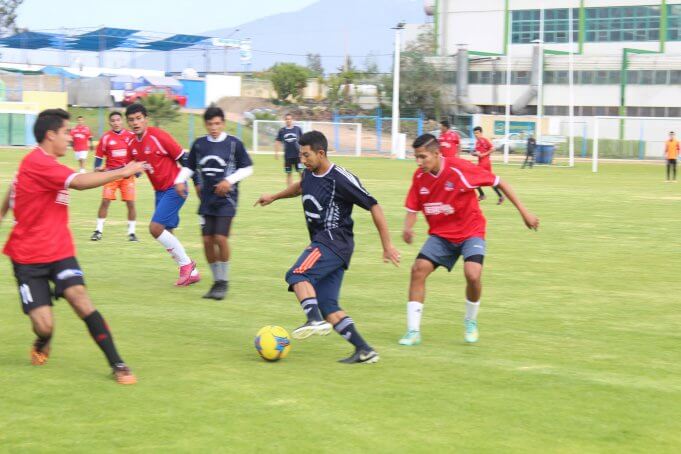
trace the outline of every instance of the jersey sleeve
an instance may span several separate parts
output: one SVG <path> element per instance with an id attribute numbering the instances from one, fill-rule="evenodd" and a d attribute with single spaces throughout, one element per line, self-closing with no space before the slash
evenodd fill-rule
<path id="1" fill-rule="evenodd" d="M 460 176 L 461 180 L 466 187 L 473 189 L 483 186 L 496 186 L 500 183 L 500 178 L 491 172 L 481 167 L 464 160 L 457 160 L 456 165 L 452 167 L 452 170 Z"/>
<path id="2" fill-rule="evenodd" d="M 283 128 L 281 128 L 278 132 L 276 137 L 275 139 L 276 141 L 283 142 Z"/>
<path id="3" fill-rule="evenodd" d="M 52 162 L 40 160 L 42 161 L 32 163 L 25 170 L 28 174 L 32 174 L 34 181 L 41 181 L 44 190 L 49 191 L 57 191 L 67 189 L 72 180 L 77 174 L 73 170 L 66 166 L 55 161 Z"/>
<path id="4" fill-rule="evenodd" d="M 184 166 L 196 173 L 197 169 L 197 156 L 199 149 L 197 142 L 198 141 L 194 141 L 185 162 L 183 162 Z"/>
<path id="5" fill-rule="evenodd" d="M 183 149 L 181 145 L 168 133 L 164 131 L 158 130 L 155 134 L 160 143 L 164 149 L 168 154 L 171 157 L 176 161 L 181 158 L 183 153 Z"/>
<path id="6" fill-rule="evenodd" d="M 369 210 L 378 203 L 376 199 L 370 195 L 368 191 L 364 188 L 358 178 L 348 171 L 337 166 L 336 169 L 340 175 L 337 181 L 337 191 L 342 198 L 366 210 Z"/>
<path id="7" fill-rule="evenodd" d="M 249 167 L 253 165 L 252 161 L 244 146 L 243 142 L 239 141 L 236 144 L 235 153 L 236 169 L 242 168 Z"/>
<path id="8" fill-rule="evenodd" d="M 100 140 L 96 148 L 95 155 L 98 158 L 104 158 L 104 149 L 107 137 L 106 133 Z"/>
<path id="9" fill-rule="evenodd" d="M 422 205 L 419 199 L 418 195 L 418 191 L 416 182 L 416 178 L 413 178 L 412 183 L 407 195 L 405 202 L 405 208 L 409 211 L 413 212 L 417 212 L 422 210 Z"/>

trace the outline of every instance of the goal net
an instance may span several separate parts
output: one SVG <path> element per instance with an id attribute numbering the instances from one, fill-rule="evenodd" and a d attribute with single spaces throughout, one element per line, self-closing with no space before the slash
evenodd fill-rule
<path id="1" fill-rule="evenodd" d="M 674 131 L 677 135 L 681 132 L 681 117 L 636 117 L 598 116 L 593 118 L 593 137 L 590 149 L 592 157 L 592 171 L 597 172 L 600 159 L 624 159 L 637 160 L 664 159 L 665 145 L 670 131 Z"/>
<path id="2" fill-rule="evenodd" d="M 330 122 L 315 121 L 298 121 L 293 123 L 298 126 L 305 132 L 316 130 L 322 132 L 327 138 L 330 153 L 338 155 L 348 155 L 361 156 L 363 148 L 362 143 L 362 125 L 358 123 Z M 284 121 L 268 120 L 255 120 L 253 124 L 253 142 L 252 151 L 255 153 L 274 151 L 275 142 L 279 129 L 286 125 Z"/>

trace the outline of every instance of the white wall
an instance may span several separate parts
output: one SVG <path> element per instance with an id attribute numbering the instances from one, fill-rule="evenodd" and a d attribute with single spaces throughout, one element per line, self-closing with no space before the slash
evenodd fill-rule
<path id="1" fill-rule="evenodd" d="M 205 79 L 206 83 L 206 98 L 205 102 L 207 106 L 211 103 L 216 102 L 221 98 L 227 96 L 241 96 L 241 76 L 213 75 L 208 74 Z"/>

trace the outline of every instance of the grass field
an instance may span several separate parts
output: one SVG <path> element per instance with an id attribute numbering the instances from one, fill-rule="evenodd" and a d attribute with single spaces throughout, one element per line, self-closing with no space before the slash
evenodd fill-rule
<path id="1" fill-rule="evenodd" d="M 366 452 L 678 452 L 681 448 L 678 411 L 681 406 L 681 294 L 680 271 L 681 185 L 663 184 L 663 166 L 604 164 L 596 176 L 584 164 L 574 169 L 497 167 L 498 174 L 510 181 L 542 223 L 539 233 L 527 231 L 512 206 L 483 203 L 489 223 L 479 344 L 467 347 L 462 341 L 463 279 L 460 266 L 451 275 L 439 270 L 430 280 L 423 324 L 424 344 L 415 348 L 398 347 L 397 341 L 404 331 L 408 274 L 419 245 L 407 246 L 398 241 L 403 217 L 402 204 L 414 163 L 374 159 L 337 159 L 355 172 L 383 205 L 404 262 L 400 269 L 381 263 L 378 238 L 367 212 L 355 210 L 357 249 L 343 287 L 341 303 L 383 358 L 377 365 L 348 366 L 335 363 L 352 349 L 337 335 L 294 342 L 288 359 L 277 363 L 263 363 L 253 348 L 253 334 L 264 324 L 280 324 L 291 331 L 303 317 L 293 296 L 287 292 L 282 276 L 307 242 L 299 201 L 281 201 L 267 208 L 251 207 L 258 194 L 280 189 L 284 179 L 279 163 L 268 156 L 256 156 L 256 174 L 242 185 L 241 209 L 234 226 L 230 295 L 220 303 L 200 299 L 210 282 L 198 235 L 195 198 L 187 203 L 178 235 L 199 262 L 206 281 L 190 288 L 173 288 L 176 269 L 164 250 L 143 231 L 153 205 L 148 181 L 140 181 L 140 244 L 125 242 L 124 206 L 113 206 L 102 243 L 89 242 L 101 191 L 72 192 L 71 224 L 91 295 L 111 327 L 123 356 L 139 376 L 137 386 L 121 387 L 112 382 L 103 357 L 64 301 L 56 303 L 56 335 L 49 364 L 38 369 L 29 365 L 28 352 L 33 337 L 19 303 L 8 260 L 1 261 L 0 310 L 0 451 L 24 451 Z M 0 151 L 0 179 L 5 187 L 24 151 Z M 418 244 L 425 240 L 424 222 L 419 222 Z M 5 239 L 11 223 L 2 223 L 0 236 Z"/>

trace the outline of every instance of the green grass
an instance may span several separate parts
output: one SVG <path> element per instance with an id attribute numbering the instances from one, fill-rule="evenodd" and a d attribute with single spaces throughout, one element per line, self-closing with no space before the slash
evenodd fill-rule
<path id="1" fill-rule="evenodd" d="M 281 163 L 267 156 L 256 156 L 256 174 L 242 185 L 241 208 L 233 229 L 232 285 L 226 302 L 202 301 L 209 273 L 201 254 L 194 199 L 187 202 L 178 234 L 193 257 L 198 257 L 205 281 L 191 288 L 173 288 L 176 269 L 164 250 L 143 231 L 153 205 L 148 181 L 139 181 L 140 244 L 125 242 L 124 207 L 113 205 L 102 243 L 89 242 L 101 191 L 72 192 L 71 224 L 91 295 L 112 328 L 119 350 L 140 377 L 137 386 L 120 387 L 111 380 L 103 357 L 65 301 L 55 304 L 56 330 L 51 361 L 41 369 L 28 365 L 28 350 L 33 337 L 20 307 L 8 259 L 1 262 L 0 309 L 0 451 L 37 451 L 358 452 L 677 452 L 681 446 L 678 411 L 681 406 L 681 313 L 679 273 L 681 185 L 663 184 L 663 166 L 604 164 L 596 176 L 583 164 L 574 169 L 496 167 L 542 220 L 540 232 L 527 231 L 512 206 L 483 203 L 489 226 L 479 344 L 467 347 L 462 343 L 463 279 L 460 265 L 450 274 L 440 270 L 429 281 L 421 347 L 406 348 L 396 345 L 405 328 L 406 293 L 410 264 L 426 234 L 420 220 L 417 244 L 410 247 L 398 242 L 403 214 L 402 203 L 414 163 L 374 159 L 337 159 L 355 172 L 383 205 L 405 263 L 398 269 L 381 263 L 379 241 L 367 212 L 355 210 L 357 249 L 342 289 L 342 304 L 383 359 L 376 365 L 352 367 L 335 363 L 351 349 L 337 334 L 293 343 L 289 358 L 278 363 L 263 363 L 252 346 L 254 333 L 265 324 L 279 324 L 290 330 L 303 320 L 295 298 L 287 292 L 282 276 L 308 241 L 298 200 L 281 201 L 267 208 L 252 208 L 256 195 L 282 188 Z M 23 151 L 0 151 L 0 178 L 5 186 Z M 8 235 L 9 221 L 0 226 L 0 237 Z"/>

